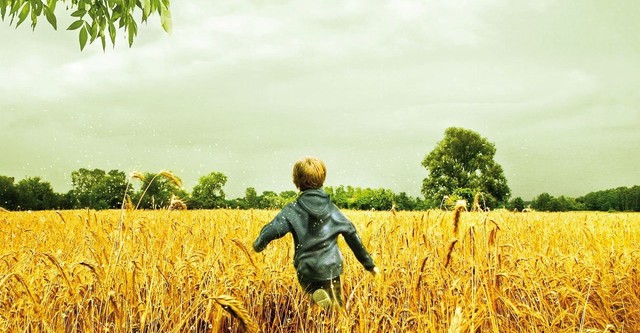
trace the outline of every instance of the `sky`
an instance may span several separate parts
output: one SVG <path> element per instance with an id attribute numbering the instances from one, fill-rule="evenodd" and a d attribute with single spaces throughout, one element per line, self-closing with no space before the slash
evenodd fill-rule
<path id="1" fill-rule="evenodd" d="M 275 191 L 294 190 L 290 172 L 297 158 L 310 155 L 323 159 L 328 167 L 326 186 L 347 185 L 388 189 L 417 196 L 427 172 L 420 163 L 444 136 L 445 129 L 454 126 L 474 130 L 497 147 L 495 160 L 502 166 L 513 196 L 529 200 L 543 192 L 576 197 L 594 191 L 640 183 L 640 0 L 603 1 L 413 0 L 393 1 L 172 1 L 173 32 L 165 33 L 156 17 L 139 26 L 139 34 L 131 49 L 121 31 L 114 46 L 103 51 L 99 41 L 79 51 L 77 31 L 64 30 L 72 21 L 62 5 L 57 8 L 59 31 L 54 31 L 42 17 L 34 32 L 27 22 L 16 29 L 6 21 L 0 23 L 0 143 L 0 174 L 20 179 L 37 176 L 51 183 L 57 193 L 71 189 L 71 172 L 82 168 L 144 172 L 173 171 L 190 191 L 200 178 L 214 171 L 227 175 L 227 197 L 243 197 L 246 187 Z"/>

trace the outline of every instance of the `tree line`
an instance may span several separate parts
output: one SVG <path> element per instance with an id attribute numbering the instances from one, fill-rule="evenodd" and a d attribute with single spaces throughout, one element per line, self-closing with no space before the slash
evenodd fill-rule
<path id="1" fill-rule="evenodd" d="M 72 189 L 65 193 L 56 193 L 50 183 L 39 177 L 28 177 L 17 182 L 13 177 L 0 176 L 0 207 L 9 210 L 94 209 L 120 209 L 128 204 L 139 209 L 153 209 L 168 208 L 176 201 L 182 202 L 190 209 L 234 208 L 239 209 L 278 209 L 295 200 L 299 194 L 295 191 L 263 191 L 260 195 L 253 186 L 246 189 L 244 197 L 234 198 L 227 198 L 224 189 L 228 178 L 223 173 L 213 172 L 200 178 L 196 186 L 189 192 L 182 188 L 180 179 L 171 173 L 164 171 L 156 173 L 145 172 L 128 175 L 122 171 L 116 170 L 86 169 L 82 168 L 71 173 Z M 600 211 L 640 211 L 640 186 L 632 186 L 592 192 L 577 198 L 563 196 L 555 197 L 547 193 L 542 193 L 528 203 L 518 196 L 498 207 L 521 211 L 528 208 L 540 211 L 575 211 L 579 210 Z M 376 189 L 340 185 L 335 187 L 329 186 L 324 188 L 336 205 L 343 209 L 366 210 L 421 210 L 450 207 L 454 203 L 452 199 L 468 198 L 472 193 L 460 190 L 441 200 L 428 199 L 411 196 L 404 192 L 396 193 L 389 189 L 380 188 Z"/>
<path id="2" fill-rule="evenodd" d="M 462 203 L 469 209 L 482 210 L 501 208 L 520 211 L 531 209 L 542 211 L 596 210 L 605 211 L 640 211 L 640 188 L 636 186 L 629 188 L 624 187 L 594 192 L 578 198 L 561 196 L 556 198 L 545 192 L 526 203 L 520 196 L 510 200 L 511 192 L 502 168 L 494 159 L 496 146 L 474 131 L 462 128 L 452 127 L 446 129 L 444 137 L 423 160 L 422 165 L 429 175 L 422 181 L 421 190 L 424 198 L 413 197 L 404 192 L 396 193 L 388 189 L 376 189 L 347 186 L 325 187 L 326 191 L 338 207 L 346 209 L 367 210 L 421 210 L 433 208 L 451 208 Z M 243 198 L 228 199 L 223 191 L 228 178 L 220 172 L 212 172 L 200 178 L 190 194 L 186 191 L 178 177 L 167 171 L 126 174 L 118 170 L 105 171 L 100 169 L 82 169 L 71 172 L 72 188 L 68 193 L 55 193 L 50 184 L 39 177 L 29 177 L 15 183 L 15 178 L 0 175 L 0 206 L 12 210 L 74 209 L 82 208 L 103 209 L 116 209 L 126 207 L 148 209 L 188 207 L 198 209 L 227 208 L 252 209 L 278 209 L 295 200 L 298 194 L 294 191 L 279 192 L 265 191 L 260 194 L 252 187 L 247 188 Z"/>
<path id="3" fill-rule="evenodd" d="M 171 172 L 163 171 L 156 173 L 134 173 L 128 176 L 125 172 L 117 170 L 106 171 L 99 169 L 81 169 L 71 172 L 72 189 L 65 193 L 56 193 L 50 183 L 39 177 L 28 177 L 17 182 L 15 178 L 0 175 L 0 207 L 9 210 L 92 209 L 120 209 L 128 205 L 133 208 L 146 209 L 171 208 L 173 203 L 180 202 L 190 209 L 236 208 L 241 209 L 278 209 L 296 200 L 298 193 L 294 191 L 283 191 L 279 193 L 272 191 L 263 191 L 260 195 L 253 186 L 246 189 L 244 197 L 234 198 L 227 198 L 224 190 L 227 180 L 227 176 L 219 172 L 212 172 L 205 176 L 201 177 L 190 193 L 182 187 L 180 179 Z M 368 210 L 415 210 L 432 208 L 431 203 L 403 192 L 397 194 L 388 189 L 375 189 L 347 186 L 329 187 L 324 188 L 338 206 L 345 209 Z"/>
<path id="4" fill-rule="evenodd" d="M 530 203 L 530 207 L 539 211 L 550 211 L 554 212 L 565 211 L 598 211 L 621 212 L 640 212 L 640 186 L 637 185 L 632 187 L 620 187 L 592 192 L 580 197 L 575 198 L 563 196 L 555 197 L 547 193 L 543 193 L 534 198 Z"/>

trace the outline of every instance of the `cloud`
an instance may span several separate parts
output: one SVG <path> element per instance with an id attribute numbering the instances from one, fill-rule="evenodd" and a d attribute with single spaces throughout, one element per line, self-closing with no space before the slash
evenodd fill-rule
<path id="1" fill-rule="evenodd" d="M 289 189 L 289 165 L 301 155 L 316 154 L 330 162 L 334 184 L 388 187 L 417 194 L 424 172 L 418 164 L 451 125 L 471 128 L 495 142 L 515 192 L 527 197 L 572 179 L 562 171 L 580 167 L 580 156 L 593 152 L 611 157 L 611 151 L 626 151 L 628 143 L 637 141 L 638 76 L 631 75 L 640 62 L 637 57 L 637 23 L 624 14 L 624 5 L 565 4 L 549 1 L 530 3 L 500 1 L 387 1 L 373 4 L 365 1 L 280 2 L 211 2 L 197 0 L 172 4 L 175 31 L 170 35 L 163 32 L 156 17 L 143 25 L 132 49 L 121 35 L 114 49 L 103 51 L 97 43 L 79 53 L 76 32 L 22 29 L 0 32 L 1 37 L 16 48 L 3 49 L 0 76 L 11 79 L 0 81 L 1 136 L 13 146 L 7 169 L 20 175 L 27 162 L 65 175 L 78 167 L 120 168 L 150 170 L 172 168 L 193 185 L 199 176 L 218 169 L 230 178 L 229 193 L 242 194 L 245 185 L 266 189 Z M 56 187 L 68 180 L 57 175 Z M 545 176 L 545 171 L 565 177 Z"/>

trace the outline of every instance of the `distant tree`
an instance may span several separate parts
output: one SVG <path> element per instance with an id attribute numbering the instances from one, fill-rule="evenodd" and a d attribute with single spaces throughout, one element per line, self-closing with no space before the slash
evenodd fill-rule
<path id="1" fill-rule="evenodd" d="M 426 198 L 440 199 L 453 193 L 456 189 L 463 188 L 469 189 L 475 193 L 482 192 L 487 200 L 487 206 L 494 207 L 500 202 L 505 202 L 510 193 L 502 168 L 494 159 L 496 150 L 494 144 L 473 131 L 461 128 L 452 127 L 445 130 L 445 136 L 429 154 L 425 156 L 422 165 L 428 170 L 428 176 L 423 180 L 422 191 Z"/>
<path id="2" fill-rule="evenodd" d="M 127 185 L 127 180 L 124 172 L 116 170 L 112 170 L 107 173 L 103 170 L 99 169 L 90 170 L 82 168 L 71 173 L 72 184 L 72 188 L 69 193 L 74 208 L 113 209 L 121 208 L 125 194 L 131 195 L 131 190 Z"/>
<path id="3" fill-rule="evenodd" d="M 74 201 L 74 206 L 77 208 L 96 208 L 97 196 L 96 189 L 98 185 L 106 175 L 105 171 L 98 169 L 90 170 L 82 168 L 71 173 L 72 186 L 71 195 Z"/>
<path id="4" fill-rule="evenodd" d="M 330 187 L 324 187 L 325 192 L 330 196 L 333 203 L 340 208 L 366 210 L 388 210 L 392 208 L 395 197 L 394 193 L 388 189 L 381 189 L 364 188 L 348 186 L 345 188 L 343 185 L 336 188 Z"/>
<path id="5" fill-rule="evenodd" d="M 283 191 L 279 193 L 279 196 L 284 199 L 287 203 L 295 201 L 297 199 L 298 193 L 294 191 L 289 190 L 287 191 Z"/>
<path id="6" fill-rule="evenodd" d="M 364 191 L 365 197 L 369 197 L 366 201 L 369 206 L 367 209 L 382 210 L 389 210 L 392 208 L 393 204 L 394 195 L 392 191 L 388 189 L 379 188 L 377 189 L 365 189 Z"/>
<path id="7" fill-rule="evenodd" d="M 53 190 L 50 183 L 42 181 L 40 177 L 28 177 L 18 182 L 15 187 L 17 193 L 18 205 L 18 210 L 45 210 L 57 208 L 59 197 Z"/>
<path id="8" fill-rule="evenodd" d="M 252 187 L 248 187 L 250 188 L 246 188 L 245 193 L 244 201 L 246 206 L 246 208 L 257 208 L 259 207 L 260 199 L 257 194 L 256 190 Z"/>
<path id="9" fill-rule="evenodd" d="M 417 202 L 417 200 L 411 197 L 405 192 L 401 192 L 398 194 L 394 194 L 393 198 L 393 202 L 395 205 L 395 209 L 398 210 L 402 210 L 407 211 L 416 210 Z"/>
<path id="10" fill-rule="evenodd" d="M 567 211 L 572 211 L 585 210 L 586 206 L 582 203 L 573 198 L 564 196 L 554 197 L 547 193 L 543 193 L 532 200 L 531 207 L 534 209 L 540 211 L 558 212 Z"/>
<path id="11" fill-rule="evenodd" d="M 97 193 L 99 193 L 100 201 L 103 206 L 109 209 L 118 209 L 122 207 L 123 201 L 125 194 L 131 196 L 133 189 L 128 185 L 127 176 L 123 171 L 114 170 L 110 170 L 98 185 L 96 189 Z"/>
<path id="12" fill-rule="evenodd" d="M 199 178 L 199 182 L 193 189 L 191 196 L 191 205 L 195 208 L 208 209 L 225 207 L 226 203 L 225 193 L 223 189 L 227 181 L 227 176 L 219 172 L 212 172 L 207 175 Z"/>
<path id="13" fill-rule="evenodd" d="M 152 209 L 166 208 L 170 204 L 172 195 L 178 195 L 183 196 L 187 193 L 181 189 L 181 180 L 170 172 L 166 171 L 162 171 L 158 173 L 145 173 L 141 180 L 142 182 L 140 189 L 134 194 L 133 203 L 139 206 L 137 208 Z"/>
<path id="14" fill-rule="evenodd" d="M 553 200 L 554 202 L 554 197 L 550 195 L 551 194 L 545 192 L 539 195 L 535 198 L 533 200 L 531 205 L 533 209 L 540 211 L 553 211 L 554 207 Z"/>
<path id="15" fill-rule="evenodd" d="M 32 30 L 36 27 L 39 18 L 44 16 L 51 26 L 57 30 L 56 5 L 62 3 L 75 21 L 69 25 L 66 30 L 79 30 L 79 36 L 80 50 L 84 48 L 87 42 L 91 43 L 100 38 L 104 50 L 106 46 L 107 35 L 114 46 L 117 32 L 120 28 L 127 33 L 130 47 L 138 31 L 138 22 L 145 23 L 151 15 L 157 14 L 160 18 L 161 24 L 165 31 L 170 32 L 172 28 L 169 0 L 142 0 L 138 1 L 116 0 L 101 1 L 89 0 L 74 0 L 70 1 L 60 0 L 0 0 L 0 15 L 3 20 L 10 17 L 10 25 L 20 26 L 25 20 L 30 19 Z M 137 22 L 133 15 L 138 8 L 142 14 Z"/>
<path id="16" fill-rule="evenodd" d="M 11 210 L 15 210 L 17 207 L 18 194 L 17 193 L 14 182 L 16 180 L 12 177 L 4 176 L 0 176 L 0 207 Z"/>
<path id="17" fill-rule="evenodd" d="M 516 210 L 521 212 L 525 208 L 525 204 L 524 200 L 520 197 L 516 197 L 509 202 L 509 206 L 508 207 L 513 210 Z"/>
<path id="18" fill-rule="evenodd" d="M 330 196 L 332 201 L 337 207 L 342 208 L 348 208 L 348 197 L 347 190 L 346 192 L 344 185 L 343 187 L 342 185 L 335 188 L 328 186 L 324 188 L 325 192 Z"/>
<path id="19" fill-rule="evenodd" d="M 640 186 L 637 185 L 630 188 L 626 187 L 621 187 L 593 192 L 591 192 L 583 196 L 576 199 L 576 201 L 583 205 L 584 209 L 588 210 L 605 211 L 640 211 Z"/>
<path id="20" fill-rule="evenodd" d="M 282 208 L 288 204 L 292 202 L 296 201 L 297 197 L 298 197 L 298 193 L 294 191 L 283 191 L 278 194 L 279 206 L 275 207 L 278 208 Z"/>
<path id="21" fill-rule="evenodd" d="M 258 207 L 256 208 L 263 209 L 273 209 L 280 208 L 283 206 L 283 202 L 276 192 L 270 191 L 264 191 L 260 196 L 258 202 Z"/>

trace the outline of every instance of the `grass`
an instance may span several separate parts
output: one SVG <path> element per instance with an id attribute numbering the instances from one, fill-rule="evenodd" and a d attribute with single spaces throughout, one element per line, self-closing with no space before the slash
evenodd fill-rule
<path id="1" fill-rule="evenodd" d="M 347 212 L 384 275 L 379 281 L 363 270 L 344 242 L 340 243 L 346 261 L 343 279 L 344 310 L 325 312 L 311 305 L 296 282 L 291 236 L 272 242 L 265 251 L 257 255 L 250 248 L 262 225 L 275 216 L 276 211 L 236 210 L 184 211 L 85 211 L 6 212 L 0 215 L 0 332 L 333 332 L 640 332 L 640 278 L 637 269 L 640 258 L 640 213 L 565 213 L 457 212 L 435 210 L 423 212 Z"/>

